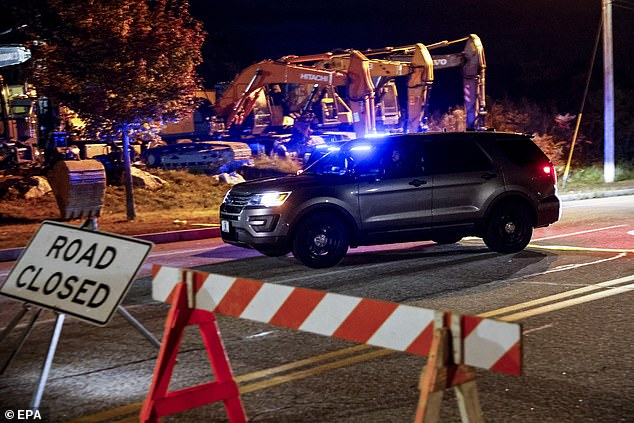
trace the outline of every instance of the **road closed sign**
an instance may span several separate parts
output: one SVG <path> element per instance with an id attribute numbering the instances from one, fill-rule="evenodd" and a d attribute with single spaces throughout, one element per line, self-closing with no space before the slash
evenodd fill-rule
<path id="1" fill-rule="evenodd" d="M 152 242 L 107 233 L 92 231 L 69 225 L 46 221 L 40 227 L 12 269 L 0 292 L 5 295 L 79 318 L 96 325 L 106 325 L 126 294 L 137 272 L 152 248 Z"/>

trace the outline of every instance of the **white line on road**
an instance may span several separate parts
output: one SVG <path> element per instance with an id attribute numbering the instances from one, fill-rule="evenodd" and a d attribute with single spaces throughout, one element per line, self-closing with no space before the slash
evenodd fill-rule
<path id="1" fill-rule="evenodd" d="M 588 230 L 575 232 L 571 233 L 555 235 L 541 238 L 534 239 L 531 241 L 540 241 L 553 239 L 574 236 L 579 235 L 606 230 L 627 226 L 623 224 L 621 225 L 616 225 L 607 227 L 599 228 Z"/>
<path id="2" fill-rule="evenodd" d="M 525 335 L 530 333 L 539 331 L 550 328 L 554 326 L 553 324 L 547 324 L 545 325 L 524 331 L 523 332 L 522 334 Z"/>

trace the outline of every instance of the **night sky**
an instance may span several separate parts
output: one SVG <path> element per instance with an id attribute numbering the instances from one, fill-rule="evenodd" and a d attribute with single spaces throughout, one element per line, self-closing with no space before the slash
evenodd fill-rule
<path id="1" fill-rule="evenodd" d="M 483 41 L 487 63 L 487 94 L 496 98 L 510 97 L 515 98 L 528 97 L 538 101 L 557 101 L 560 106 L 574 109 L 580 102 L 601 16 L 601 0 L 539 0 L 519 1 L 497 0 L 472 0 L 436 1 L 388 0 L 381 2 L 373 0 L 306 1 L 302 0 L 238 0 L 219 2 L 204 0 L 191 0 L 192 14 L 203 22 L 209 35 L 205 53 L 206 63 L 200 69 L 208 87 L 219 81 L 230 80 L 241 69 L 260 60 L 292 54 L 300 55 L 329 51 L 339 48 L 363 49 L 407 45 L 419 42 L 429 44 L 446 39 L 454 40 L 475 32 Z M 615 76 L 617 87 L 632 88 L 634 83 L 630 70 L 634 51 L 634 0 L 613 0 Z M 592 89 L 602 89 L 601 43 L 599 49 Z M 434 84 L 434 94 L 443 89 L 439 84 Z M 452 78 L 437 73 L 436 78 Z M 447 83 L 459 86 L 458 81 Z"/>

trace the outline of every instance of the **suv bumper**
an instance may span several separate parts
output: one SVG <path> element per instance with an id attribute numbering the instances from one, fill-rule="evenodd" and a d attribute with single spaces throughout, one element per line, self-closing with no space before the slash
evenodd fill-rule
<path id="1" fill-rule="evenodd" d="M 250 209 L 246 208 L 241 210 L 239 214 L 227 213 L 221 209 L 220 215 L 221 227 L 221 236 L 224 242 L 238 246 L 249 248 L 280 247 L 286 245 L 288 238 L 289 227 L 288 223 L 282 220 L 283 216 L 279 213 L 275 213 L 272 209 Z"/>
<path id="2" fill-rule="evenodd" d="M 545 198 L 539 202 L 537 212 L 537 218 L 536 227 L 542 227 L 547 226 L 560 220 L 561 214 L 561 203 L 559 199 L 556 195 L 552 195 L 552 196 Z"/>

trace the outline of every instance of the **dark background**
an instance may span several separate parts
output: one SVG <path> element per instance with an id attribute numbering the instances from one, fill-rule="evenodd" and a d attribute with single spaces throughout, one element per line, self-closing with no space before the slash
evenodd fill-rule
<path id="1" fill-rule="evenodd" d="M 273 59 L 292 54 L 302 55 L 351 48 L 360 50 L 405 45 L 421 42 L 428 45 L 439 41 L 459 39 L 471 33 L 477 34 L 483 42 L 487 63 L 487 95 L 495 100 L 527 98 L 547 107 L 552 105 L 563 112 L 578 113 L 601 18 L 601 0 L 449 0 L 445 1 L 419 0 L 243 0 L 190 0 L 192 14 L 203 23 L 208 37 L 203 49 L 204 62 L 199 68 L 205 87 L 213 88 L 216 83 L 229 81 L 244 68 L 263 59 Z M 634 66 L 634 0 L 613 0 L 615 89 L 620 90 L 634 90 L 634 78 L 631 70 Z M 436 73 L 430 108 L 438 110 L 461 103 L 460 70 L 452 69 Z M 600 42 L 590 90 L 598 99 L 602 86 L 602 46 Z M 7 6 L 0 5 L 0 32 L 18 25 L 7 12 Z M 24 42 L 24 31 L 16 30 L 0 37 L 0 43 Z M 1 69 L 5 79 L 11 80 L 23 65 Z M 455 53 L 462 49 L 462 45 L 456 45 Z"/>
<path id="2" fill-rule="evenodd" d="M 487 62 L 487 94 L 495 99 L 525 97 L 541 103 L 550 103 L 574 114 L 580 105 L 601 18 L 601 0 L 538 0 L 522 1 L 494 0 L 414 1 L 408 0 L 362 0 L 317 1 L 281 0 L 276 1 L 240 0 L 217 2 L 206 0 L 191 0 L 192 14 L 204 22 L 208 36 L 204 51 L 205 62 L 199 70 L 210 88 L 215 82 L 231 80 L 242 68 L 264 59 L 274 59 L 286 55 L 319 53 L 341 48 L 365 49 L 407 45 L 419 42 L 430 44 L 446 39 L 453 40 L 474 33 L 482 39 Z M 634 86 L 630 71 L 634 49 L 634 0 L 613 0 L 615 88 L 628 89 Z M 459 71 L 436 72 L 432 102 L 454 105 L 460 103 Z M 591 90 L 602 90 L 602 44 L 599 43 Z"/>

